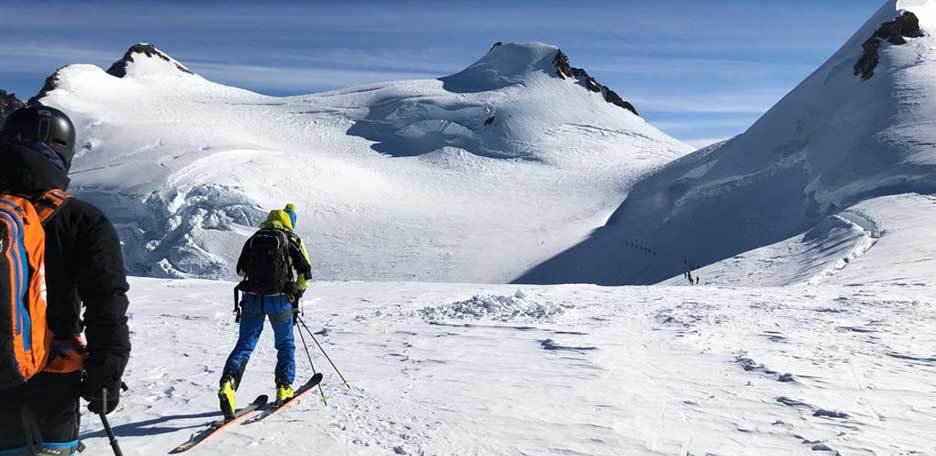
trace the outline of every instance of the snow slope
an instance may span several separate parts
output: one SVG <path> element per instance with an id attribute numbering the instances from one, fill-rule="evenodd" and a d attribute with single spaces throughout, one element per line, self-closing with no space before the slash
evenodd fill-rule
<path id="1" fill-rule="evenodd" d="M 604 92 L 592 92 L 573 78 L 560 77 L 553 62 L 559 48 L 534 43 L 499 45 L 465 71 L 437 80 L 397 81 L 299 97 L 270 97 L 206 81 L 151 45 L 136 45 L 107 72 L 93 65 L 71 65 L 52 76 L 40 96 L 43 102 L 63 109 L 75 118 L 83 146 L 74 164 L 72 190 L 102 207 L 119 225 L 130 270 L 133 274 L 161 277 L 232 277 L 231 267 L 243 241 L 267 211 L 295 201 L 299 211 L 298 231 L 311 247 L 317 278 L 334 279 L 506 281 L 537 263 L 577 243 L 605 221 L 639 175 L 691 150 L 627 110 L 604 100 Z"/>
<path id="2" fill-rule="evenodd" d="M 315 367 L 326 374 L 327 407 L 314 396 L 265 421 L 232 429 L 191 454 L 470 455 L 646 455 L 658 454 L 785 455 L 919 455 L 936 454 L 932 431 L 936 426 L 936 295 L 932 287 L 914 288 L 870 285 L 771 288 L 532 286 L 346 282 L 317 284 L 306 294 L 305 319 L 354 388 L 347 391 L 319 352 L 313 352 Z M 134 352 L 125 379 L 131 386 L 111 420 L 126 455 L 163 454 L 219 415 L 215 393 L 222 364 L 237 335 L 230 309 L 230 283 L 190 280 L 132 279 L 131 323 Z M 247 371 L 238 397 L 242 403 L 273 390 L 274 345 L 268 328 Z M 91 455 L 109 452 L 96 418 L 85 416 L 81 433 Z M 297 356 L 301 379 L 312 375 L 301 350 Z"/>
<path id="3" fill-rule="evenodd" d="M 848 240 L 856 236 L 848 221 L 833 219 L 845 210 L 864 201 L 883 196 L 914 193 L 933 194 L 936 189 L 936 57 L 936 2 L 925 0 L 890 0 L 834 55 L 743 134 L 727 142 L 707 148 L 675 161 L 637 184 L 604 227 L 587 240 L 526 273 L 518 281 L 537 283 L 583 282 L 609 284 L 650 284 L 684 273 L 688 268 L 702 266 L 798 236 L 812 237 L 819 231 L 839 231 L 823 234 Z M 790 270 L 771 280 L 781 283 L 815 273 L 814 255 L 805 255 L 802 263 L 788 263 Z M 887 269 L 895 258 L 879 245 L 876 268 Z M 904 11 L 915 13 L 924 36 L 914 29 Z M 914 213 L 925 213 L 930 203 L 923 201 L 921 208 L 903 206 Z M 872 75 L 868 75 L 869 64 L 878 59 Z M 925 267 L 913 274 L 925 275 Z"/>
<path id="4" fill-rule="evenodd" d="M 708 285 L 727 285 L 743 283 L 752 286 L 782 286 L 800 284 L 824 284 L 847 285 L 858 283 L 905 287 L 919 287 L 931 283 L 936 259 L 932 252 L 932 246 L 936 244 L 936 195 L 905 194 L 870 199 L 829 217 L 804 234 L 721 261 L 692 272 Z M 680 275 L 663 282 L 667 285 L 682 285 L 688 282 Z"/>

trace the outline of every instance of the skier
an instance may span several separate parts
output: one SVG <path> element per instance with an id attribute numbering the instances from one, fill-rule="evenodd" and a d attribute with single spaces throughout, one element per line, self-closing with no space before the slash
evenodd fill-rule
<path id="1" fill-rule="evenodd" d="M 119 238 L 113 225 L 95 206 L 64 193 L 70 183 L 67 175 L 74 155 L 75 129 L 68 116 L 59 110 L 41 105 L 31 105 L 10 113 L 0 128 L 0 193 L 30 200 L 36 208 L 43 207 L 51 212 L 37 212 L 43 220 L 45 254 L 46 302 L 45 324 L 53 337 L 44 367 L 24 383 L 0 390 L 0 455 L 77 455 L 81 396 L 88 401 L 88 409 L 95 414 L 112 412 L 119 403 L 121 379 L 130 354 L 129 330 L 127 325 L 128 289 Z M 33 334 L 42 322 L 31 314 Z M 9 379 L 6 367 L 0 367 L 0 378 Z M 88 344 L 82 341 L 82 327 Z M 56 201 L 46 206 L 49 197 Z"/>
<path id="2" fill-rule="evenodd" d="M 222 411 L 227 419 L 233 418 L 235 409 L 235 392 L 239 386 L 246 366 L 262 331 L 265 317 L 269 318 L 274 332 L 276 349 L 278 353 L 275 373 L 276 401 L 286 401 L 295 395 L 292 385 L 295 375 L 293 322 L 299 308 L 299 302 L 311 279 L 311 267 L 308 253 L 300 237 L 293 232 L 297 220 L 295 206 L 290 203 L 282 210 L 271 211 L 256 233 L 245 243 L 237 265 L 237 273 L 245 279 L 235 288 L 243 293 L 242 299 L 235 304 L 240 326 L 238 340 L 225 365 L 218 394 Z"/>

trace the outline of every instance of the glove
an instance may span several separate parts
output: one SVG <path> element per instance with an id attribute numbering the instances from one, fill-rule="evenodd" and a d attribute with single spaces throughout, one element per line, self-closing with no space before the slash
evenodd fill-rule
<path id="1" fill-rule="evenodd" d="M 113 358 L 105 357 L 95 360 L 93 356 L 85 366 L 85 375 L 81 385 L 81 396 L 89 402 L 88 410 L 96 414 L 108 414 L 114 411 L 119 404 L 120 396 L 122 367 Z M 107 389 L 105 404 L 103 389 Z"/>
<path id="2" fill-rule="evenodd" d="M 299 301 L 303 298 L 304 292 L 305 291 L 296 289 L 291 294 L 291 303 L 292 301 L 294 307 L 298 305 Z"/>

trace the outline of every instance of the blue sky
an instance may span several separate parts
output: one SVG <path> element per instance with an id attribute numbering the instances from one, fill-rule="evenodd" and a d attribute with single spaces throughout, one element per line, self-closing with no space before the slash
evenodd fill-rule
<path id="1" fill-rule="evenodd" d="M 481 57 L 495 41 L 514 42 L 538 41 L 558 45 L 570 56 L 573 66 L 579 66 L 635 104 L 645 118 L 677 138 L 697 145 L 738 134 L 825 60 L 883 4 L 884 0 L 804 0 L 758 1 L 743 0 L 563 1 L 400 1 L 286 2 L 253 0 L 248 2 L 142 1 L 35 1 L 1 0 L 0 11 L 0 87 L 25 98 L 35 93 L 48 75 L 63 64 L 92 63 L 106 68 L 136 42 L 151 42 L 208 79 L 273 95 L 300 94 L 382 80 L 438 77 L 458 71 Z"/>

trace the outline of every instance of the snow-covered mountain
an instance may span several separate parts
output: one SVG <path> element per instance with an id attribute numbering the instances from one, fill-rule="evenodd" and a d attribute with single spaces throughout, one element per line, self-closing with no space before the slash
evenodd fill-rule
<path id="1" fill-rule="evenodd" d="M 679 276 L 688 269 L 709 264 L 766 246 L 772 247 L 722 265 L 700 273 L 703 281 L 717 274 L 719 283 L 779 284 L 828 279 L 848 263 L 851 270 L 872 271 L 882 281 L 897 283 L 919 282 L 932 271 L 929 260 L 896 266 L 914 246 L 916 258 L 932 256 L 936 239 L 931 227 L 936 220 L 930 197 L 936 189 L 936 2 L 925 0 L 890 0 L 831 58 L 740 136 L 682 158 L 639 182 L 603 228 L 586 241 L 530 271 L 519 280 L 538 283 L 589 282 L 608 284 L 648 284 Z M 898 237 L 916 240 L 911 244 L 884 241 Z M 914 213 L 917 222 L 907 224 L 906 213 Z M 859 215 L 873 207 L 871 220 Z M 863 254 L 873 246 L 876 255 Z"/>
<path id="2" fill-rule="evenodd" d="M 119 226 L 131 273 L 161 277 L 228 277 L 241 244 L 268 210 L 295 201 L 299 210 L 298 230 L 310 246 L 319 279 L 405 279 L 467 281 L 506 281 L 585 238 L 590 230 L 600 226 L 639 176 L 692 150 L 662 133 L 636 114 L 636 108 L 582 70 L 569 65 L 569 58 L 556 47 L 533 43 L 495 45 L 485 56 L 462 72 L 435 80 L 396 81 L 298 97 L 271 97 L 210 82 L 151 45 L 137 45 L 106 71 L 91 65 L 69 65 L 51 76 L 36 99 L 64 110 L 75 118 L 82 147 L 73 165 L 73 191 L 100 205 Z"/>

